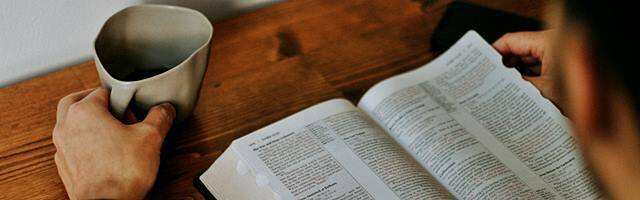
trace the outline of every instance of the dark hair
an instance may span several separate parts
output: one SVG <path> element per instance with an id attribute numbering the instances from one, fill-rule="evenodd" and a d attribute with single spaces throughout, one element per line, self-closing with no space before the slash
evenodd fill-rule
<path id="1" fill-rule="evenodd" d="M 638 4 L 633 1 L 574 0 L 564 0 L 564 11 L 566 19 L 571 22 L 577 22 L 580 26 L 584 28 L 589 44 L 590 49 L 592 49 L 594 66 L 602 79 L 599 81 L 605 81 L 615 87 L 619 87 L 625 91 L 634 103 L 636 113 L 640 113 L 640 88 L 636 86 L 640 77 L 636 72 L 638 67 L 640 67 L 640 35 L 637 30 L 640 28 L 637 19 L 640 19 L 640 10 L 634 5 Z"/>

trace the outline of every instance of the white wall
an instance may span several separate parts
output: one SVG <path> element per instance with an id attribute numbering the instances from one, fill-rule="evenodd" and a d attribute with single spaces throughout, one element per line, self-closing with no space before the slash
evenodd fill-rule
<path id="1" fill-rule="evenodd" d="M 101 25 L 109 16 L 121 9 L 130 5 L 145 3 L 169 4 L 193 8 L 202 12 L 213 21 L 226 18 L 280 1 L 281 0 L 1 0 L 0 5 L 0 87 L 8 85 L 91 59 L 91 44 Z"/>

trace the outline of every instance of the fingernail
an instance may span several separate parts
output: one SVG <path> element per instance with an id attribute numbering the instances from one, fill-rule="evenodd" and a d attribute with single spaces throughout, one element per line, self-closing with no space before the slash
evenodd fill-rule
<path id="1" fill-rule="evenodd" d="M 168 103 L 164 102 L 166 103 L 162 103 L 161 106 L 165 108 L 170 110 L 172 112 L 170 112 L 175 118 L 176 112 L 175 108 L 172 104 Z"/>

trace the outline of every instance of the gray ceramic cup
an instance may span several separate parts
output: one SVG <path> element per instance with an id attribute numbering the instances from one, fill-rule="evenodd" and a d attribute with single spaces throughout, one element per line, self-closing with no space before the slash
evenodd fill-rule
<path id="1" fill-rule="evenodd" d="M 206 17 L 199 12 L 191 9 L 179 7 L 162 5 L 138 5 L 123 9 L 112 16 L 105 23 L 94 41 L 94 58 L 102 86 L 110 89 L 110 111 L 118 118 L 122 119 L 128 107 L 147 111 L 155 105 L 166 102 L 171 103 L 177 111 L 176 122 L 180 122 L 187 118 L 194 108 L 197 101 L 202 81 L 207 67 L 213 31 L 213 27 Z"/>

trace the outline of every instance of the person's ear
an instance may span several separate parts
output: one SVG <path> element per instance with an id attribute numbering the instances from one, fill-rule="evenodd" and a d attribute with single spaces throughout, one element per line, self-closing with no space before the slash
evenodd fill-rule
<path id="1" fill-rule="evenodd" d="M 602 79 L 601 75 L 597 72 L 594 60 L 593 50 L 589 46 L 584 37 L 573 37 L 566 42 L 564 65 L 566 80 L 566 87 L 570 117 L 574 123 L 576 129 L 579 129 L 576 134 L 589 134 L 578 136 L 586 139 L 602 133 L 606 128 L 610 121 L 610 117 L 609 112 L 611 107 L 608 101 L 605 82 Z"/>

